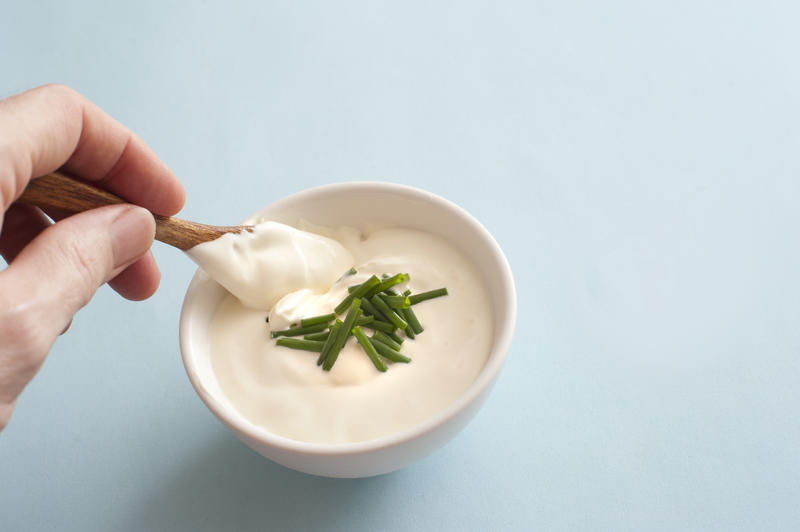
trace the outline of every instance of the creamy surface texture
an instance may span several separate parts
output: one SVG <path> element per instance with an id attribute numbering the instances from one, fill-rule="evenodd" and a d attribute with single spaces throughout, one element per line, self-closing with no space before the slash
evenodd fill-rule
<path id="1" fill-rule="evenodd" d="M 305 263 L 318 283 L 305 284 L 288 270 L 278 279 L 265 277 L 271 296 L 282 294 L 269 311 L 270 324 L 265 323 L 266 312 L 246 306 L 238 298 L 228 294 L 216 311 L 208 330 L 211 347 L 212 366 L 221 388 L 231 403 L 249 421 L 279 435 L 306 442 L 341 443 L 369 440 L 396 433 L 425 421 L 452 403 L 477 377 L 488 358 L 493 332 L 490 300 L 476 270 L 468 260 L 444 240 L 429 233 L 407 229 L 379 229 L 365 236 L 353 229 L 341 229 L 323 236 L 288 232 L 288 238 L 299 238 L 285 249 L 296 249 L 305 259 L 292 258 L 290 262 Z M 364 281 L 371 275 L 402 273 L 411 274 L 407 287 L 416 293 L 446 286 L 450 295 L 417 304 L 413 307 L 425 330 L 413 340 L 405 339 L 401 351 L 412 359 L 410 364 L 388 363 L 388 372 L 379 373 L 353 337 L 348 342 L 330 373 L 315 365 L 318 354 L 276 346 L 269 331 L 283 329 L 303 318 L 328 313 L 346 296 L 348 286 Z M 359 273 L 339 279 L 351 265 L 356 267 Z M 332 253 L 327 241 L 333 241 L 345 251 Z M 325 263 L 312 263 L 321 256 Z"/>
<path id="2" fill-rule="evenodd" d="M 303 288 L 324 292 L 353 263 L 353 257 L 338 241 L 320 235 L 299 230 L 287 225 L 268 221 L 256 224 L 252 232 L 228 233 L 213 241 L 198 245 L 188 250 L 187 254 L 210 276 L 250 308 L 270 309 L 285 293 Z"/>

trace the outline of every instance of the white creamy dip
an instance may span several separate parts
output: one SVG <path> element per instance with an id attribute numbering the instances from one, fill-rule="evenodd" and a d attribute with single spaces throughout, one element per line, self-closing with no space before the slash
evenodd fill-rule
<path id="1" fill-rule="evenodd" d="M 324 236 L 299 230 L 284 224 L 268 221 L 256 224 L 252 231 L 245 231 L 239 234 L 228 233 L 215 240 L 198 245 L 188 250 L 187 254 L 210 276 L 238 298 L 244 305 L 259 309 L 269 309 L 286 293 L 304 288 L 323 292 L 354 263 L 352 256 L 340 243 Z"/>
<path id="2" fill-rule="evenodd" d="M 228 243 L 203 251 L 205 260 L 214 264 L 239 263 L 248 270 L 247 278 L 263 278 L 268 296 L 245 296 L 244 303 L 232 295 L 227 295 L 216 311 L 209 328 L 212 366 L 223 392 L 238 411 L 251 422 L 278 435 L 307 442 L 342 443 L 368 440 L 396 433 L 420 423 L 446 408 L 476 379 L 488 357 L 493 333 L 490 301 L 477 271 L 462 254 L 437 235 L 409 229 L 380 229 L 365 236 L 354 230 L 340 230 L 325 237 L 291 228 L 281 233 L 275 255 L 261 264 L 265 271 L 250 272 L 246 259 L 233 249 L 237 246 Z M 409 289 L 415 293 L 446 287 L 450 295 L 416 304 L 414 310 L 425 330 L 413 340 L 406 338 L 400 351 L 413 360 L 408 364 L 390 363 L 387 373 L 379 373 L 353 337 L 349 340 L 329 373 L 316 365 L 317 353 L 276 346 L 269 331 L 283 329 L 302 318 L 329 313 L 347 294 L 347 287 L 380 274 L 410 273 Z M 277 299 L 269 314 L 270 323 L 265 322 L 264 300 Z M 352 264 L 359 272 L 335 282 Z M 277 251 L 288 249 L 295 253 L 285 258 Z"/>

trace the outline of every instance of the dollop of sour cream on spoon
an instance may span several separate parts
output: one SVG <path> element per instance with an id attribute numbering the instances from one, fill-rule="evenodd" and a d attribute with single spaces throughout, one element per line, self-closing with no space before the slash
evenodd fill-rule
<path id="1" fill-rule="evenodd" d="M 187 254 L 211 277 L 248 307 L 268 311 L 286 294 L 304 289 L 320 293 L 326 292 L 337 279 L 355 263 L 352 254 L 336 240 L 317 234 L 299 230 L 293 227 L 272 221 L 257 223 L 251 231 L 226 234 L 215 240 L 198 245 L 188 250 Z"/>

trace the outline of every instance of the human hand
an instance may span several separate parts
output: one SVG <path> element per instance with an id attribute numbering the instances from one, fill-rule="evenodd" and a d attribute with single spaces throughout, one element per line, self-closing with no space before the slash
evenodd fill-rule
<path id="1" fill-rule="evenodd" d="M 6 425 L 20 393 L 37 372 L 57 337 L 68 327 L 74 314 L 89 301 L 99 286 L 106 282 L 124 297 L 133 300 L 145 299 L 154 293 L 160 280 L 160 273 L 149 250 L 155 233 L 154 219 L 147 209 L 157 214 L 174 215 L 184 204 L 184 189 L 175 176 L 145 145 L 140 139 L 93 104 L 69 88 L 53 85 L 31 90 L 0 102 L 0 253 L 10 265 L 0 273 L 0 431 Z M 141 206 L 117 205 L 91 210 L 62 219 L 53 224 L 41 210 L 31 206 L 12 203 L 20 196 L 31 179 L 50 173 L 59 168 Z M 59 220 L 58 213 L 47 213 Z"/>

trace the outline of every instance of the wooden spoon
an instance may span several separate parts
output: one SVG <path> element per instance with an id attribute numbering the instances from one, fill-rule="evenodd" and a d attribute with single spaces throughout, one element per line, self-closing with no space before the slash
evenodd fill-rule
<path id="1" fill-rule="evenodd" d="M 77 180 L 60 173 L 54 173 L 31 180 L 24 192 L 16 201 L 46 209 L 53 209 L 69 214 L 73 214 L 103 206 L 128 202 L 110 193 Z M 239 233 L 244 230 L 252 230 L 252 226 L 214 226 L 153 214 L 156 222 L 156 239 L 160 241 L 185 251 L 201 243 L 214 240 L 227 233 Z"/>

